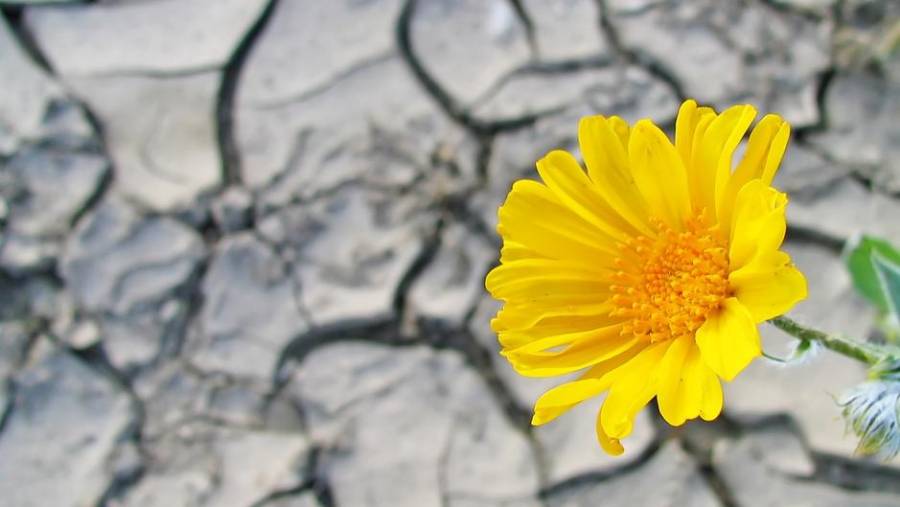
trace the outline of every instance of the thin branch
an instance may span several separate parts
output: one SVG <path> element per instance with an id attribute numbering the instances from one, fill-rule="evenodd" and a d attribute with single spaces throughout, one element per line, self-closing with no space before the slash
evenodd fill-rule
<path id="1" fill-rule="evenodd" d="M 779 316 L 768 321 L 788 334 L 801 340 L 818 342 L 826 348 L 843 355 L 863 362 L 870 366 L 881 362 L 894 355 L 890 349 L 835 335 L 831 335 L 817 330 L 806 327 L 785 316 Z"/>

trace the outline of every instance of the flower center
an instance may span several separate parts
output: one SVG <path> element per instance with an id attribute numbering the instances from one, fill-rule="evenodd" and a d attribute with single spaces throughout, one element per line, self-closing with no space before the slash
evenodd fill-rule
<path id="1" fill-rule="evenodd" d="M 656 238 L 638 237 L 623 246 L 623 254 L 617 261 L 620 271 L 615 275 L 616 285 L 612 285 L 612 300 L 616 307 L 612 314 L 630 319 L 623 327 L 622 335 L 635 335 L 656 342 L 693 334 L 729 295 L 727 243 L 712 229 L 702 213 L 686 222 L 684 232 L 677 232 L 657 220 L 654 224 L 659 233 Z"/>

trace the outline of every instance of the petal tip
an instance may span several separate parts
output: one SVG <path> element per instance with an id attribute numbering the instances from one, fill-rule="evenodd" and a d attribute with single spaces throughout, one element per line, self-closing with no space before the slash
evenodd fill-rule
<path id="1" fill-rule="evenodd" d="M 611 439 L 605 443 L 601 442 L 601 448 L 608 454 L 612 456 L 621 456 L 624 452 L 624 448 L 618 439 Z"/>

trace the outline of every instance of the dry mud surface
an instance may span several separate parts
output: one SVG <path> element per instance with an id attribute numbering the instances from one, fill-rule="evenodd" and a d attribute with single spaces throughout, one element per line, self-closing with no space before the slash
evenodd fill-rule
<path id="1" fill-rule="evenodd" d="M 854 293 L 838 257 L 843 240 L 862 231 L 900 241 L 900 64 L 888 51 L 900 19 L 896 2 L 811 0 L 163 0 L 0 1 L 0 488 L 3 506 L 415 507 L 662 506 L 900 506 L 900 467 L 856 456 L 832 397 L 865 377 L 858 365 L 827 353 L 789 369 L 759 360 L 727 388 L 725 415 L 716 422 L 669 429 L 652 409 L 641 415 L 623 458 L 606 458 L 594 442 L 594 401 L 546 427 L 530 428 L 530 405 L 548 382 L 516 377 L 498 355 L 488 322 L 497 305 L 484 295 L 483 278 L 498 256 L 494 214 L 513 180 L 534 175 L 533 162 L 551 148 L 574 148 L 577 118 L 592 112 L 653 119 L 670 128 L 679 102 L 688 96 L 721 107 L 744 101 L 789 118 L 795 134 L 777 184 L 791 194 L 787 248 L 809 278 L 812 295 L 791 313 L 799 320 L 859 337 L 870 333 L 872 314 Z M 782 356 L 791 342 L 765 325 L 765 349 Z"/>

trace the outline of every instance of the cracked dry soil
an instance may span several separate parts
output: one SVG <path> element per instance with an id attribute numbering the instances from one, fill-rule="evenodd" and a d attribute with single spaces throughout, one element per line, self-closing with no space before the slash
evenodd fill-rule
<path id="1" fill-rule="evenodd" d="M 862 337 L 870 333 L 872 314 L 854 294 L 837 256 L 849 235 L 866 231 L 900 243 L 900 62 L 884 43 L 900 21 L 900 7 L 888 0 L 386 0 L 311 2 L 288 0 L 0 1 L 0 482 L 0 504 L 11 506 L 430 507 L 851 505 L 900 506 L 900 467 L 856 456 L 830 396 L 862 379 L 865 372 L 842 358 L 824 355 L 788 370 L 759 361 L 727 389 L 725 415 L 716 422 L 669 429 L 651 409 L 640 415 L 624 458 L 608 458 L 593 443 L 595 403 L 587 403 L 548 427 L 530 427 L 530 403 L 553 382 L 517 377 L 500 358 L 488 322 L 497 305 L 484 294 L 483 277 L 496 260 L 495 212 L 513 180 L 533 176 L 533 162 L 551 148 L 574 148 L 577 118 L 594 113 L 653 118 L 670 127 L 679 101 L 688 96 L 720 107 L 741 101 L 786 116 L 796 131 L 777 184 L 792 195 L 787 248 L 810 279 L 813 294 L 791 314 L 825 328 Z M 790 341 L 765 328 L 766 347 L 776 352 Z"/>

